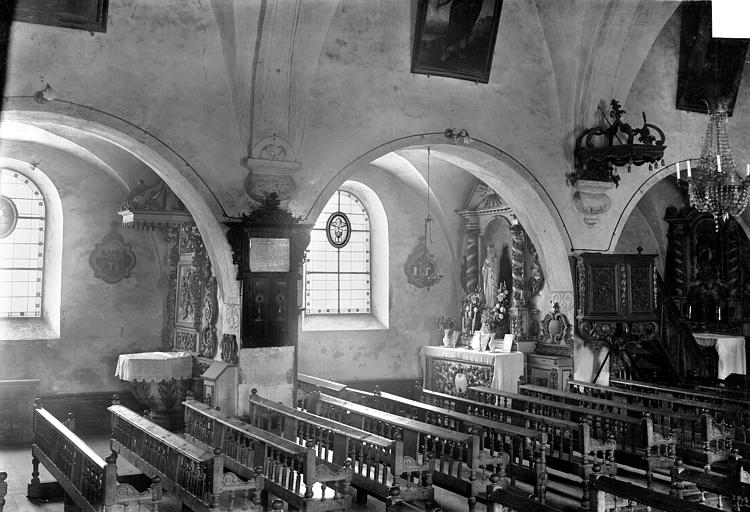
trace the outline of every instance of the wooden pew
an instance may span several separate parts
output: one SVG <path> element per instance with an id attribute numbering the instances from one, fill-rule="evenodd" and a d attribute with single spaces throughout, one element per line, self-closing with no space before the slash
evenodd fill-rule
<path id="1" fill-rule="evenodd" d="M 654 429 L 653 421 L 649 413 L 640 419 L 597 409 L 551 400 L 547 400 L 534 396 L 524 395 L 483 387 L 469 387 L 469 394 L 475 401 L 506 410 L 526 411 L 538 415 L 555 419 L 577 422 L 586 421 L 591 424 L 591 431 L 596 439 L 613 439 L 616 447 L 615 455 L 618 465 L 624 465 L 645 470 L 648 488 L 652 487 L 654 471 L 662 470 L 667 473 L 674 463 L 676 446 L 674 437 L 670 434 L 664 435 Z"/>
<path id="2" fill-rule="evenodd" d="M 750 398 L 745 391 L 740 392 L 727 388 L 703 386 L 691 387 L 668 386 L 659 384 L 639 381 L 632 381 L 610 377 L 609 382 L 609 386 L 635 391 L 642 393 L 659 395 L 720 405 L 726 404 L 741 407 L 750 408 Z"/>
<path id="3" fill-rule="evenodd" d="M 594 438 L 591 433 L 591 426 L 588 418 L 576 422 L 544 416 L 521 410 L 496 407 L 489 404 L 432 391 L 420 389 L 421 401 L 456 411 L 486 418 L 496 421 L 513 424 L 540 431 L 546 435 L 549 452 L 546 459 L 547 467 L 580 477 L 582 482 L 582 502 L 588 504 L 589 480 L 593 464 L 600 464 L 603 474 L 615 476 L 617 470 L 616 458 L 615 454 L 617 447 L 614 437 L 610 435 L 601 439 Z"/>
<path id="4" fill-rule="evenodd" d="M 308 412 L 319 415 L 392 439 L 398 434 L 403 440 L 404 456 L 411 456 L 419 466 L 435 457 L 434 484 L 466 497 L 470 512 L 475 510 L 477 493 L 482 491 L 490 474 L 508 463 L 509 455 L 493 446 L 482 446 L 480 432 L 461 433 L 441 427 L 413 420 L 338 398 L 316 393 L 308 398 Z M 531 467 L 547 476 L 544 464 L 544 450 L 539 451 L 526 459 L 526 455 L 534 449 L 533 441 L 531 446 L 523 446 L 516 455 L 516 469 L 524 459 L 533 461 Z M 527 465 L 526 470 L 535 471 Z"/>
<path id="5" fill-rule="evenodd" d="M 300 444 L 313 439 L 318 457 L 340 465 L 350 459 L 354 470 L 352 485 L 357 491 L 357 502 L 365 503 L 368 494 L 385 503 L 389 510 L 399 503 L 413 504 L 423 501 L 425 510 L 430 511 L 434 498 L 432 479 L 433 467 L 429 460 L 419 465 L 413 457 L 404 456 L 403 441 L 398 437 L 394 440 L 372 434 L 366 431 L 300 410 L 294 409 L 259 396 L 253 388 L 249 403 L 250 412 L 248 421 L 258 427 L 268 430 Z"/>
<path id="6" fill-rule="evenodd" d="M 696 503 L 667 494 L 661 493 L 610 477 L 600 475 L 599 469 L 596 465 L 591 483 L 591 500 L 590 511 L 595 512 L 610 512 L 644 510 L 654 509 L 666 512 L 716 512 L 717 509 L 700 503 Z"/>
<path id="7" fill-rule="evenodd" d="M 750 497 L 750 476 L 742 466 L 741 458 L 735 451 L 730 462 L 728 475 L 722 475 L 686 468 L 681 459 L 677 459 L 671 473 L 671 486 L 670 495 L 675 496 L 681 499 L 697 498 L 699 502 L 723 509 L 725 505 L 724 498 L 731 506 L 731 510 L 740 510 L 741 505 L 747 505 Z M 706 492 L 714 494 L 707 497 Z"/>
<path id="8" fill-rule="evenodd" d="M 42 407 L 41 401 L 37 399 L 34 404 L 33 425 L 34 440 L 32 446 L 32 479 L 28 487 L 28 498 L 42 498 L 41 483 L 38 478 L 38 469 L 40 462 L 57 481 L 69 499 L 82 510 L 89 512 L 111 510 L 115 505 L 127 506 L 133 503 L 139 504 L 148 502 L 153 510 L 157 510 L 162 497 L 162 488 L 159 474 L 153 473 L 152 483 L 147 491 L 141 492 L 128 483 L 117 483 L 117 453 L 112 453 L 104 460 L 66 426 Z M 0 491 L 7 494 L 6 473 L 0 474 Z"/>
<path id="9" fill-rule="evenodd" d="M 183 404 L 185 411 L 185 439 L 207 450 L 218 446 L 225 455 L 225 466 L 244 478 L 250 478 L 258 474 L 263 474 L 263 485 L 262 504 L 265 509 L 268 505 L 267 493 L 280 498 L 293 509 L 312 512 L 347 510 L 351 507 L 351 498 L 347 493 L 352 477 L 351 463 L 347 461 L 340 465 L 317 459 L 314 443 L 308 442 L 302 446 L 229 416 L 189 397 Z"/>
<path id="10" fill-rule="evenodd" d="M 562 512 L 562 510 L 545 503 L 535 492 L 530 495 L 514 492 L 510 486 L 507 478 L 502 475 L 492 474 L 489 479 L 489 483 L 485 493 L 479 493 L 477 497 L 478 502 L 484 504 L 488 512 L 503 512 L 507 511 L 532 512 Z"/>
<path id="11" fill-rule="evenodd" d="M 719 422 L 735 425 L 742 424 L 744 418 L 747 414 L 747 404 L 730 403 L 718 404 L 703 402 L 697 402 L 685 399 L 647 393 L 621 388 L 574 380 L 570 379 L 568 383 L 568 392 L 577 393 L 632 404 L 640 404 L 658 409 L 679 412 L 683 412 L 697 416 L 701 414 L 704 410 L 709 412 Z"/>
<path id="12" fill-rule="evenodd" d="M 224 472 L 225 458 L 219 448 L 208 450 L 198 447 L 149 420 L 118 404 L 119 400 L 115 398 L 113 405 L 109 407 L 112 431 L 111 449 L 122 456 L 135 467 L 144 472 L 159 475 L 165 490 L 173 495 L 186 506 L 196 512 L 216 511 L 222 509 L 234 510 L 235 496 L 240 495 L 240 505 L 244 510 L 251 494 L 256 495 L 255 510 L 260 508 L 257 498 L 262 487 L 262 475 L 254 475 L 246 481 L 231 472 Z"/>
<path id="13" fill-rule="evenodd" d="M 332 381 L 299 373 L 298 373 L 297 377 L 298 391 L 303 395 L 297 399 L 300 400 L 304 400 L 304 398 L 314 392 L 319 391 L 328 395 L 333 396 L 340 397 L 342 392 L 347 389 L 347 385 Z"/>

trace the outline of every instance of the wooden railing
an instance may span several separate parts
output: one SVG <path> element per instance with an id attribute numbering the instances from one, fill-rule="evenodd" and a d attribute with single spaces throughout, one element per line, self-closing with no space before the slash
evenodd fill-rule
<path id="1" fill-rule="evenodd" d="M 680 386 L 670 386 L 648 382 L 625 380 L 610 377 L 609 382 L 610 387 L 616 387 L 647 394 L 659 395 L 690 400 L 701 403 L 707 403 L 721 406 L 725 404 L 750 409 L 750 395 L 744 392 L 726 388 L 705 386 L 699 385 L 692 387 L 687 384 Z"/>
<path id="2" fill-rule="evenodd" d="M 342 465 L 347 459 L 351 460 L 354 471 L 352 484 L 357 490 L 357 502 L 364 503 L 368 494 L 392 507 L 396 502 L 414 504 L 421 502 L 424 509 L 429 511 L 434 498 L 434 490 L 432 485 L 433 467 L 429 460 L 417 465 L 414 458 L 405 456 L 403 442 L 399 435 L 393 440 L 301 410 L 294 409 L 261 397 L 253 389 L 249 403 L 250 412 L 248 422 L 300 443 L 311 440 L 316 444 L 317 456 Z"/>
<path id="3" fill-rule="evenodd" d="M 501 444 L 483 445 L 482 430 L 475 429 L 470 432 L 463 433 L 403 417 L 348 401 L 322 394 L 316 394 L 308 398 L 309 412 L 325 416 L 337 421 L 392 439 L 399 435 L 403 441 L 405 455 L 413 457 L 420 465 L 434 456 L 435 468 L 433 479 L 435 484 L 468 498 L 469 510 L 474 511 L 476 504 L 476 494 L 484 490 L 486 478 L 499 467 L 506 467 L 511 457 Z M 520 472 L 522 468 L 540 475 L 546 475 L 544 456 L 544 446 L 535 438 L 527 443 L 515 438 L 502 438 L 503 444 L 516 446 L 514 453 L 515 469 Z"/>
<path id="4" fill-rule="evenodd" d="M 256 493 L 259 488 L 256 475 L 245 481 L 232 472 L 224 472 L 224 457 L 219 447 L 209 450 L 197 447 L 183 438 L 172 433 L 128 409 L 116 404 L 109 407 L 112 429 L 111 448 L 140 470 L 159 474 L 165 489 L 194 511 L 201 512 L 217 509 L 221 495 L 226 493 L 230 500 L 230 511 L 234 508 L 234 497 L 239 494 L 241 498 L 239 505 L 244 509 L 251 495 Z"/>
<path id="5" fill-rule="evenodd" d="M 296 510 L 317 511 L 347 510 L 352 502 L 348 492 L 352 477 L 352 468 L 348 460 L 342 466 L 316 458 L 315 442 L 309 441 L 303 446 L 260 429 L 238 419 L 230 417 L 202 403 L 189 399 L 182 403 L 185 408 L 185 437 L 203 448 L 220 447 L 226 457 L 225 464 L 243 476 L 263 475 L 264 497 L 262 504 L 266 509 L 265 492 L 279 497 Z"/>
<path id="6" fill-rule="evenodd" d="M 42 464 L 60 485 L 66 494 L 82 509 L 88 511 L 99 511 L 108 510 L 115 505 L 136 502 L 150 502 L 151 506 L 157 508 L 162 495 L 161 481 L 159 475 L 153 476 L 151 488 L 144 492 L 140 492 L 130 485 L 117 483 L 117 454 L 113 453 L 104 460 L 66 426 L 42 407 L 41 401 L 37 399 L 34 404 L 33 421 L 34 441 L 32 445 L 33 467 L 32 479 L 28 489 L 28 495 L 33 498 L 41 496 L 41 485 L 38 478 L 38 464 Z"/>

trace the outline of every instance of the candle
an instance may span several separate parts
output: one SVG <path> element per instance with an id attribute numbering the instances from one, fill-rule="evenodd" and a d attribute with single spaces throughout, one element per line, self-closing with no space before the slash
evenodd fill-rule
<path id="1" fill-rule="evenodd" d="M 692 319 L 692 307 L 693 306 L 689 305 L 688 310 L 688 319 Z"/>
<path id="2" fill-rule="evenodd" d="M 750 164 L 747 164 L 747 168 L 746 173 L 747 176 L 750 176 Z"/>
<path id="3" fill-rule="evenodd" d="M 717 167 L 718 173 L 719 173 L 723 172 L 721 170 L 720 155 L 717 154 L 716 158 L 717 160 Z"/>
<path id="4" fill-rule="evenodd" d="M 679 160 L 676 164 L 676 179 L 679 180 L 680 178 L 680 164 Z"/>
<path id="5" fill-rule="evenodd" d="M 718 321 L 721 321 L 721 307 L 717 307 L 718 317 Z"/>
<path id="6" fill-rule="evenodd" d="M 691 172 L 691 164 L 689 159 L 687 162 L 687 174 L 688 178 L 690 178 L 692 177 Z"/>

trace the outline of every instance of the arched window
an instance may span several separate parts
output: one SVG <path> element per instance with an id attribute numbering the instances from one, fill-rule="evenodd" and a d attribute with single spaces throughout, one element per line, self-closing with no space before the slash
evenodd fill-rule
<path id="1" fill-rule="evenodd" d="M 42 317 L 46 224 L 46 209 L 44 197 L 35 183 L 29 177 L 13 169 L 0 168 L 0 317 Z"/>
<path id="2" fill-rule="evenodd" d="M 305 311 L 307 315 L 326 314 L 369 314 L 371 310 L 371 243 L 369 214 L 362 201 L 352 192 L 341 189 L 335 192 L 322 211 L 312 230 L 305 271 Z"/>

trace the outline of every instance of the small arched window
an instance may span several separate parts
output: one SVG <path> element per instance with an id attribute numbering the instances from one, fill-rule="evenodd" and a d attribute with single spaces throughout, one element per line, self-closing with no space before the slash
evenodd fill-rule
<path id="1" fill-rule="evenodd" d="M 339 189 L 331 198 L 318 218 L 311 232 L 311 241 L 308 248 L 305 272 L 305 311 L 307 315 L 326 314 L 369 314 L 371 310 L 371 264 L 370 220 L 367 210 L 361 200 L 351 192 Z"/>
<path id="2" fill-rule="evenodd" d="M 10 169 L 0 168 L 0 317 L 42 317 L 44 263 L 46 226 L 46 210 L 44 198 L 36 184 L 24 174 Z"/>

